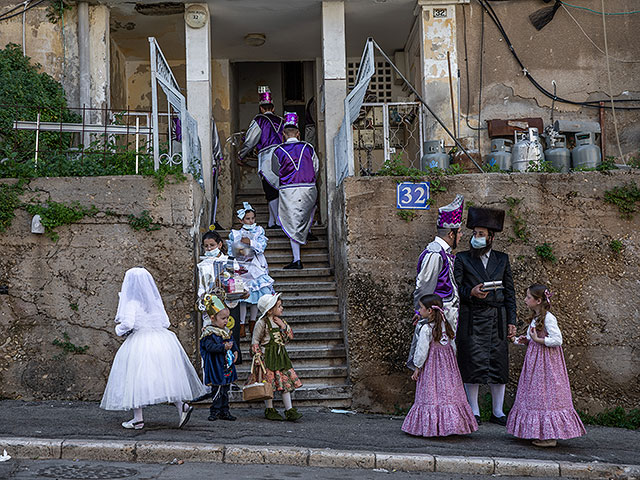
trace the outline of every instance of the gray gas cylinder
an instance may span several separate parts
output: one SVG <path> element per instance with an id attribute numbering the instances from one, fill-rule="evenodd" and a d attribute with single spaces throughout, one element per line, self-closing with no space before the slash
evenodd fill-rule
<path id="1" fill-rule="evenodd" d="M 545 160 L 542 146 L 539 140 L 539 134 L 537 128 L 529 128 L 527 132 L 515 132 L 515 143 L 512 149 L 512 153 L 511 158 L 513 171 L 525 172 L 531 167 L 535 168 L 541 165 Z"/>
<path id="2" fill-rule="evenodd" d="M 497 165 L 500 170 L 508 171 L 511 170 L 512 153 L 513 141 L 509 139 L 496 138 L 491 140 L 491 152 L 485 164 L 490 166 Z"/>
<path id="3" fill-rule="evenodd" d="M 568 173 L 571 166 L 571 152 L 566 146 L 566 135 L 557 135 L 550 138 L 551 145 L 549 149 L 545 150 L 544 154 L 547 161 L 551 162 L 553 167 L 563 173 Z"/>
<path id="4" fill-rule="evenodd" d="M 420 165 L 421 170 L 426 171 L 432 168 L 448 169 L 450 163 L 450 159 L 449 154 L 445 153 L 444 142 L 443 140 L 424 141 L 424 151 Z"/>
<path id="5" fill-rule="evenodd" d="M 595 143 L 595 135 L 591 132 L 580 132 L 575 135 L 576 145 L 571 153 L 572 161 L 574 169 L 585 168 L 595 168 L 601 164 L 601 155 L 600 148 Z"/>

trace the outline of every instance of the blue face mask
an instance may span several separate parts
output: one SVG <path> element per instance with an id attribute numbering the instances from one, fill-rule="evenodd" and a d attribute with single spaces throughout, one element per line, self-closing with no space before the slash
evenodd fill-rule
<path id="1" fill-rule="evenodd" d="M 471 239 L 471 246 L 476 249 L 480 249 L 485 248 L 487 244 L 487 240 L 486 237 L 480 237 L 478 238 L 474 236 Z"/>
<path id="2" fill-rule="evenodd" d="M 208 251 L 205 251 L 204 255 L 207 257 L 216 257 L 219 255 L 220 251 L 217 247 L 216 249 Z"/>

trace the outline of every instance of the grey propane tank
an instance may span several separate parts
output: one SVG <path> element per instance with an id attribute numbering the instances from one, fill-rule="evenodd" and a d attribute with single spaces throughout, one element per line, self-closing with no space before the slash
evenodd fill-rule
<path id="1" fill-rule="evenodd" d="M 485 164 L 491 166 L 497 165 L 500 170 L 507 171 L 511 170 L 511 165 L 513 141 L 509 139 L 496 138 L 491 140 L 491 152 Z"/>
<path id="2" fill-rule="evenodd" d="M 590 132 L 580 132 L 575 135 L 576 145 L 571 153 L 572 161 L 574 169 L 587 168 L 595 168 L 601 164 L 601 155 L 600 148 L 595 143 L 594 133 Z"/>
<path id="3" fill-rule="evenodd" d="M 439 168 L 445 170 L 450 166 L 450 156 L 445 152 L 444 141 L 442 140 L 433 140 L 424 142 L 424 153 L 421 159 L 420 168 L 424 171 L 434 168 Z"/>
<path id="4" fill-rule="evenodd" d="M 553 167 L 563 173 L 568 173 L 571 167 L 571 152 L 566 146 L 566 135 L 556 135 L 550 138 L 551 147 L 544 152 L 546 160 L 551 163 Z"/>
<path id="5" fill-rule="evenodd" d="M 529 128 L 527 132 L 515 132 L 515 137 L 516 143 L 513 145 L 511 158 L 513 171 L 527 172 L 530 168 L 534 169 L 542 165 L 545 159 L 537 128 Z"/>

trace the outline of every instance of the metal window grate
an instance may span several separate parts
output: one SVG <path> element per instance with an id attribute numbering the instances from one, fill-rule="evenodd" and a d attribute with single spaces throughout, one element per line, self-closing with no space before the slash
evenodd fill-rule
<path id="1" fill-rule="evenodd" d="M 371 79 L 368 90 L 369 94 L 366 99 L 375 102 L 392 102 L 392 90 L 393 82 L 391 66 L 385 61 L 376 61 L 376 72 Z M 354 62 L 347 62 L 347 72 L 348 88 L 351 89 L 355 86 L 358 70 L 360 65 L 360 61 Z M 370 97 L 375 96 L 375 98 Z"/>

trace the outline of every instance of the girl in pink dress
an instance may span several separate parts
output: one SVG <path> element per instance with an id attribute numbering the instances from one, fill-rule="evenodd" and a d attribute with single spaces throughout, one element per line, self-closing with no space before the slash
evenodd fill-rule
<path id="1" fill-rule="evenodd" d="M 535 284 L 526 289 L 525 304 L 534 314 L 526 335 L 518 337 L 513 341 L 517 344 L 528 345 L 514 404 L 507 419 L 507 431 L 517 437 L 533 440 L 533 444 L 540 447 L 555 447 L 558 439 L 568 439 L 581 436 L 586 433 L 583 425 L 573 406 L 571 392 L 562 347 L 562 335 L 558 327 L 557 318 L 549 311 L 551 294 L 545 285 Z"/>
<path id="2" fill-rule="evenodd" d="M 417 383 L 414 403 L 404 421 L 401 430 L 412 435 L 430 437 L 457 434 L 467 434 L 477 430 L 478 426 L 467 400 L 457 363 L 455 349 L 455 326 L 448 323 L 444 318 L 442 299 L 436 294 L 422 296 L 419 303 L 421 320 L 417 323 L 414 334 L 417 338 L 415 350 L 410 353 L 407 365 L 414 370 L 412 377 Z"/>

